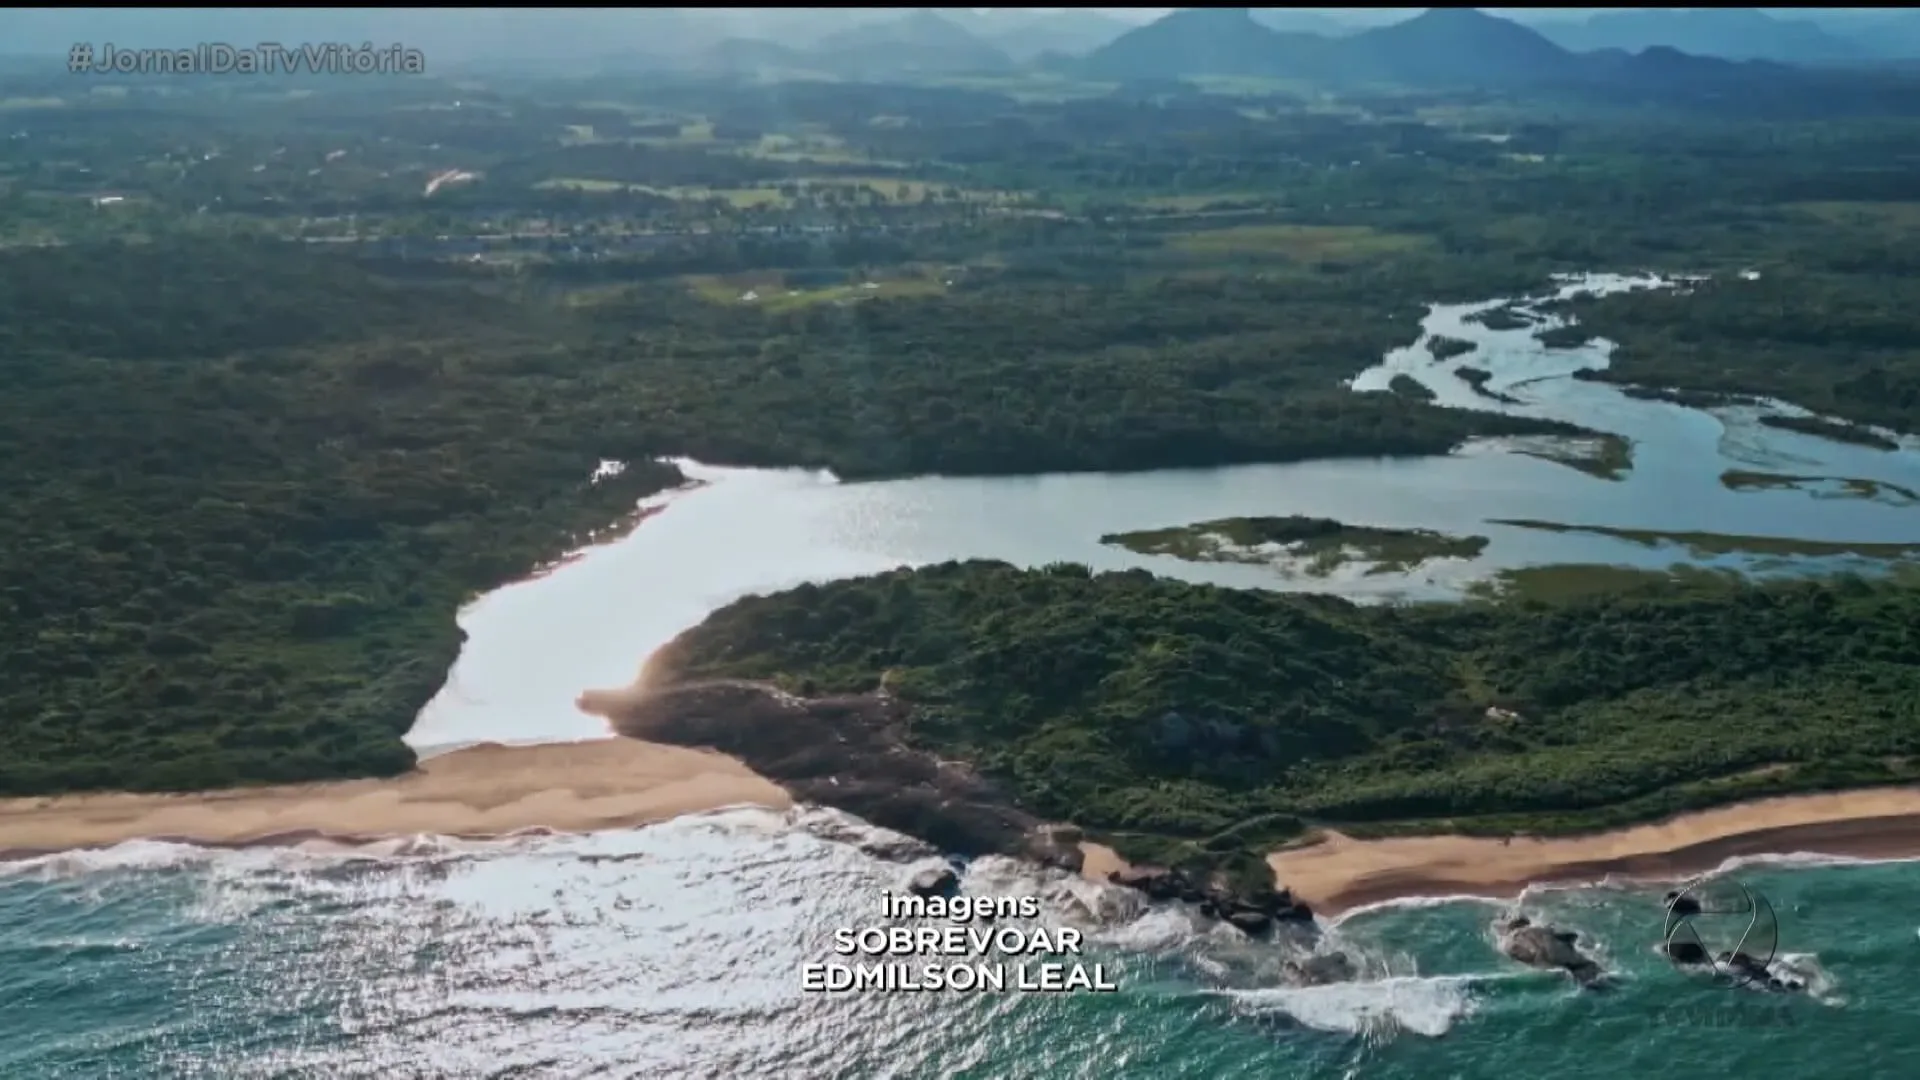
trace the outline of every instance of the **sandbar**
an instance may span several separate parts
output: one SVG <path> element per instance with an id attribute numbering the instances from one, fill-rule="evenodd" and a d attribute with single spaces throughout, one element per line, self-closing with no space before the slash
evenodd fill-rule
<path id="1" fill-rule="evenodd" d="M 590 741 L 513 747 L 487 743 L 435 756 L 400 777 L 232 789 L 188 794 L 100 793 L 0 800 L 0 857 L 21 857 L 77 848 L 100 847 L 134 839 L 164 839 L 228 846 L 317 838 L 356 842 L 427 833 L 483 840 L 531 830 L 581 832 L 647 824 L 680 815 L 744 804 L 785 810 L 792 802 L 787 792 L 732 758 L 712 752 L 615 737 Z"/>
<path id="2" fill-rule="evenodd" d="M 1920 857 L 1920 787 L 1892 787 L 1766 799 L 1682 815 L 1665 821 L 1589 835 L 1546 838 L 1443 835 L 1358 839 L 1333 831 L 1322 832 L 1317 840 L 1280 850 L 1268 857 L 1278 880 L 1322 914 L 1333 914 L 1370 904 L 1417 897 L 1465 896 L 1510 899 L 1532 884 L 1591 881 L 1612 875 L 1660 880 L 1706 873 L 1736 856 L 1812 854 L 1887 860 Z"/>

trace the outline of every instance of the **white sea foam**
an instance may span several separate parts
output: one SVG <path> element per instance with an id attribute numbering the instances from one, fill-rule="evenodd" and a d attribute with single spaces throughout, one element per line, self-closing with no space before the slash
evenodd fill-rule
<path id="1" fill-rule="evenodd" d="M 1255 1014 L 1282 1014 L 1307 1027 L 1323 1031 L 1387 1036 L 1402 1031 L 1430 1037 L 1445 1035 L 1457 1021 L 1473 1012 L 1472 976 L 1397 976 L 1374 981 L 1335 983 L 1306 987 L 1224 991 L 1239 1008 Z"/>
<path id="2" fill-rule="evenodd" d="M 1806 852 L 1768 853 L 1734 856 L 1723 861 L 1712 873 L 1719 874 L 1731 873 L 1746 868 L 1809 869 L 1848 866 L 1864 866 L 1920 862 L 1920 858 L 1912 857 L 1888 858 L 1866 858 Z"/>
<path id="3" fill-rule="evenodd" d="M 1497 898 L 1464 894 L 1451 894 L 1439 896 L 1419 896 L 1385 899 L 1347 909 L 1335 915 L 1322 918 L 1321 922 L 1324 928 L 1337 928 L 1355 919 L 1400 910 L 1411 910 L 1446 907 L 1457 905 L 1504 906 L 1509 902 Z"/>

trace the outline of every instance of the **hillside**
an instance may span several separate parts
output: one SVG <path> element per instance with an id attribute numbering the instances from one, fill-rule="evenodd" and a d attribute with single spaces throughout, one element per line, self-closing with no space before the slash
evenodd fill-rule
<path id="1" fill-rule="evenodd" d="M 971 763 L 1021 811 L 1094 829 L 1135 856 L 1172 861 L 1229 858 L 1278 843 L 1309 821 L 1366 829 L 1447 818 L 1453 828 L 1550 830 L 1611 824 L 1758 794 L 1911 778 L 1920 738 L 1920 669 L 1906 661 L 1907 628 L 1920 620 L 1920 590 L 1852 582 L 1743 586 L 1723 582 L 1641 587 L 1582 602 L 1359 607 L 1332 597 L 1242 591 L 1174 582 L 1139 571 L 1093 575 L 1074 565 L 1027 572 L 994 562 L 944 564 L 738 601 L 679 637 L 653 661 L 662 680 L 772 679 L 805 696 L 869 692 L 882 685 L 912 714 L 903 724 L 906 749 Z M 757 739 L 734 734 L 723 745 L 755 762 Z M 848 763 L 846 784 L 861 787 L 858 763 Z"/>
<path id="2" fill-rule="evenodd" d="M 918 10 L 895 20 L 861 24 L 824 37 L 806 53 L 824 68 L 845 76 L 873 78 L 913 74 L 990 73 L 1012 70 L 1014 63 L 1006 54 L 957 23 L 930 10 Z"/>
<path id="3" fill-rule="evenodd" d="M 1026 18 L 1015 20 L 1010 17 L 988 21 L 982 20 L 985 25 L 968 28 L 1016 61 L 1029 61 L 1048 51 L 1080 56 L 1107 44 L 1134 27 L 1134 23 L 1093 11 L 1059 10 L 1038 13 Z"/>
<path id="4" fill-rule="evenodd" d="M 1129 31 L 1085 58 L 1084 71 L 1094 77 L 1129 81 L 1201 75 L 1323 78 L 1333 72 L 1311 55 L 1311 49 L 1325 40 L 1310 35 L 1281 33 L 1262 26 L 1246 8 L 1181 9 L 1149 24 Z"/>
<path id="5" fill-rule="evenodd" d="M 1577 59 L 1530 28 L 1471 9 L 1435 8 L 1403 22 L 1368 30 L 1335 43 L 1343 65 L 1376 80 L 1417 84 L 1540 83 L 1564 77 Z"/>

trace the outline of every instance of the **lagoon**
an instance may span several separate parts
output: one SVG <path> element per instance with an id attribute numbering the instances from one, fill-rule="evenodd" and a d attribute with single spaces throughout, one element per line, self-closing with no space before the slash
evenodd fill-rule
<path id="1" fill-rule="evenodd" d="M 1537 336 L 1566 324 L 1543 307 L 1584 291 L 1687 287 L 1687 279 L 1610 276 L 1568 278 L 1540 297 L 1431 307 L 1415 338 L 1351 380 L 1355 392 L 1384 392 L 1395 374 L 1407 374 L 1432 390 L 1441 404 L 1565 420 L 1630 439 L 1634 465 L 1619 480 L 1604 479 L 1532 454 L 1535 440 L 1478 440 L 1450 455 L 1399 459 L 1342 459 L 1222 468 L 1001 477 L 924 477 L 848 484 L 815 471 L 725 468 L 680 461 L 692 484 L 643 503 L 652 513 L 631 533 L 547 574 L 489 593 L 461 613 L 469 638 L 441 693 L 422 712 L 407 741 L 424 755 L 491 740 L 508 744 L 604 738 L 605 724 L 574 709 L 583 689 L 628 684 L 651 653 L 714 610 L 742 596 L 954 559 L 996 559 L 1028 567 L 1069 560 L 1101 570 L 1134 569 L 1232 587 L 1323 591 L 1376 601 L 1446 599 L 1502 569 L 1554 563 L 1605 563 L 1654 568 L 1685 562 L 1789 573 L 1810 562 L 1740 554 L 1696 558 L 1681 546 L 1640 544 L 1611 536 L 1490 524 L 1495 517 L 1625 529 L 1882 543 L 1920 542 L 1920 511 L 1898 499 L 1840 498 L 1815 486 L 1724 484 L 1727 471 L 1856 480 L 1920 490 L 1920 442 L 1907 435 L 1896 452 L 1829 440 L 1760 424 L 1766 415 L 1806 415 L 1788 403 L 1708 410 L 1631 397 L 1616 386 L 1573 378 L 1575 371 L 1605 367 L 1613 345 L 1596 340 L 1571 348 L 1548 348 Z M 1366 574 L 1364 566 L 1290 578 L 1267 567 L 1142 555 L 1099 542 L 1102 535 L 1234 517 L 1289 515 L 1329 518 L 1353 524 L 1487 536 L 1491 542 L 1479 559 L 1434 561 L 1405 574 Z M 1510 304 L 1533 324 L 1503 331 L 1480 324 L 1474 316 Z M 1436 362 L 1426 343 L 1436 335 L 1472 343 L 1473 351 Z M 1454 372 L 1463 367 L 1489 372 L 1483 387 L 1513 399 L 1510 405 L 1480 393 Z"/>

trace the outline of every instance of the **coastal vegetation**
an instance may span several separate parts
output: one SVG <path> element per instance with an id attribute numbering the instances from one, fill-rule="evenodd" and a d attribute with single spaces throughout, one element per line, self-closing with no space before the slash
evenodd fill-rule
<path id="1" fill-rule="evenodd" d="M 1920 493 L 1909 487 L 1881 480 L 1852 477 L 1831 477 L 1773 473 L 1748 470 L 1727 470 L 1720 478 L 1723 486 L 1732 491 L 1794 490 L 1815 493 L 1821 497 L 1850 498 L 1882 502 L 1892 505 L 1920 505 Z"/>
<path id="2" fill-rule="evenodd" d="M 1808 260 L 1784 260 L 1753 280 L 1730 274 L 1699 283 L 1682 295 L 1643 291 L 1570 302 L 1568 307 L 1586 330 L 1619 343 L 1608 368 L 1591 375 L 1603 380 L 1707 393 L 1778 398 L 1850 424 L 1815 418 L 1767 417 L 1764 423 L 1891 450 L 1895 444 L 1857 425 L 1873 425 L 1907 433 L 1920 429 L 1920 325 L 1911 317 L 1909 286 L 1888 261 L 1890 249 L 1920 235 L 1897 230 L 1873 235 L 1863 231 L 1846 247 L 1807 249 Z"/>
<path id="3" fill-rule="evenodd" d="M 1439 406 L 1398 379 L 1389 393 L 1352 394 L 1342 382 L 1417 336 L 1424 304 L 1541 293 L 1556 273 L 1658 266 L 1708 274 L 1684 292 L 1640 292 L 1562 304 L 1584 330 L 1621 343 L 1603 378 L 1649 394 L 1772 395 L 1849 423 L 1920 430 L 1920 362 L 1910 315 L 1920 297 L 1899 176 L 1920 137 L 1920 115 L 1643 113 L 1602 102 L 1444 91 L 1347 90 L 1332 104 L 1271 89 L 1210 93 L 1182 83 L 1039 97 L 974 86 L 483 78 L 251 95 L 208 81 L 91 80 L 11 67 L 0 73 L 0 375 L 0 793 L 187 788 L 400 772 L 414 760 L 399 737 L 440 684 L 460 642 L 454 612 L 475 593 L 539 568 L 680 480 L 661 454 L 734 464 L 827 467 L 847 480 L 929 473 L 1013 474 L 1443 453 L 1474 437 L 1588 439 L 1597 476 L 1627 467 L 1627 444 L 1559 422 Z M 1183 838 L 1290 813 L 1386 822 L 1475 807 L 1578 816 L 1651 798 L 1659 775 L 1686 801 L 1695 751 L 1652 741 L 1626 774 L 1555 757 L 1563 804 L 1491 797 L 1510 774 L 1454 762 L 1458 801 L 1370 767 L 1436 753 L 1437 735 L 1395 752 L 1340 742 L 1364 705 L 1404 717 L 1507 686 L 1462 659 L 1442 678 L 1426 614 L 1369 614 L 1289 599 L 1266 630 L 1242 606 L 1282 602 L 1119 579 L 988 577 L 997 603 L 1090 604 L 1132 626 L 1162 607 L 1188 627 L 1161 658 L 1130 630 L 1110 645 L 1136 681 L 1167 671 L 1223 701 L 1241 690 L 1237 634 L 1379 639 L 1387 666 L 1360 681 L 1374 697 L 1305 696 L 1298 707 L 1346 720 L 1273 735 L 1286 754 L 1373 763 L 1350 775 L 1316 771 L 1271 799 L 1218 779 L 1098 806 L 1101 828 Z M 1034 671 L 927 667 L 937 691 L 959 695 L 941 746 L 993 742 L 962 730 L 989 698 L 1051 732 L 985 764 L 1031 783 L 1035 804 L 1063 808 L 1081 789 L 1045 794 L 1039 777 L 1099 758 L 1086 708 L 1121 708 L 1067 649 L 1055 689 Z M 953 612 L 941 647 L 987 648 L 990 629 L 952 588 L 889 577 L 905 603 Z M 824 668 L 771 649 L 744 668 L 871 686 L 852 652 Z M 1716 605 L 1896 605 L 1831 586 L 1825 592 L 1729 591 Z M 1462 607 L 1483 653 L 1546 614 Z M 1631 622 L 1601 605 L 1554 614 L 1561 638 L 1602 640 Z M 1008 611 L 1019 663 L 1042 664 L 1055 616 Z M 1608 746 L 1629 706 L 1588 704 L 1566 746 Z M 1694 708 L 1684 681 L 1640 686 L 1650 716 Z M 1781 622 L 1785 657 L 1840 630 Z M 1291 716 L 1269 689 L 1232 714 Z M 1164 802 L 1201 816 L 1193 831 L 1159 817 Z M 1832 673 L 1772 687 L 1777 706 Z M 1204 677 L 1180 666 L 1203 653 L 1230 665 Z M 1523 689 L 1540 667 L 1498 669 Z M 1496 305 L 1483 324 L 1531 321 Z M 1685 622 L 1673 599 L 1647 608 Z"/>
<path id="4" fill-rule="evenodd" d="M 1854 578 L 1758 583 L 1704 571 L 1671 582 L 1645 572 L 1615 578 L 1616 588 L 1562 598 L 1363 607 L 1330 597 L 1224 589 L 1161 579 L 1141 571 L 1098 574 L 1068 564 L 1028 572 L 992 562 L 942 564 L 737 601 L 679 637 L 655 660 L 663 680 L 766 679 L 803 694 L 887 692 L 910 709 L 906 746 L 975 765 L 1019 808 L 1046 819 L 1075 822 L 1134 858 L 1169 864 L 1236 864 L 1315 823 L 1363 833 L 1397 830 L 1560 831 L 1608 826 L 1742 797 L 1920 778 L 1920 667 L 1912 662 L 1920 587 Z"/>
<path id="5" fill-rule="evenodd" d="M 1407 573 L 1434 559 L 1475 559 L 1485 548 L 1489 540 L 1479 536 L 1458 537 L 1423 529 L 1397 529 L 1347 524 L 1335 520 L 1295 515 L 1286 517 L 1241 517 L 1202 522 L 1184 526 L 1104 535 L 1100 541 L 1143 554 L 1166 555 L 1190 561 L 1236 562 L 1270 566 L 1321 578 L 1346 565 L 1365 564 L 1367 574 Z"/>

